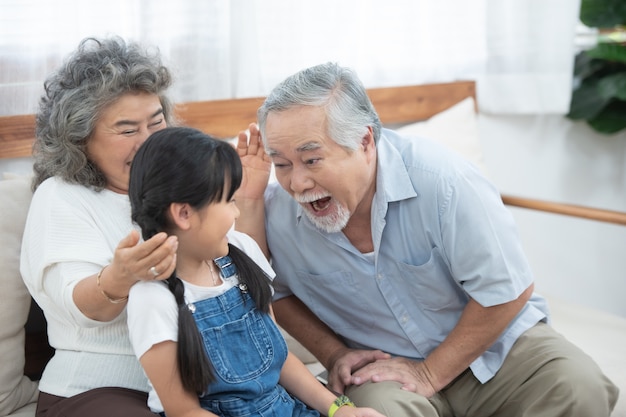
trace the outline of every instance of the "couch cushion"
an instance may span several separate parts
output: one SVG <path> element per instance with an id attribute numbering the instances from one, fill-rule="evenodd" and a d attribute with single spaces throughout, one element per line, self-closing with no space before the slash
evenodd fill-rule
<path id="1" fill-rule="evenodd" d="M 30 403 L 8 415 L 7 417 L 35 417 L 36 413 L 36 403 Z"/>
<path id="2" fill-rule="evenodd" d="M 479 137 L 478 121 L 473 98 L 468 97 L 455 105 L 433 116 L 428 120 L 405 125 L 396 129 L 398 133 L 409 136 L 418 136 L 437 141 L 465 158 L 477 166 L 483 174 L 487 175 L 487 169 L 483 157 L 482 148 Z"/>
<path id="3" fill-rule="evenodd" d="M 16 177 L 9 179 L 0 180 L 0 241 L 2 245 L 0 252 L 0 285 L 2 289 L 0 305 L 0 355 L 2 362 L 0 369 L 0 415 L 7 415 L 25 405 L 37 401 L 37 384 L 24 375 L 25 353 L 24 347 L 25 335 L 24 327 L 28 317 L 31 299 L 19 272 L 19 256 L 23 230 L 30 200 L 32 195 L 30 188 L 30 177 Z"/>

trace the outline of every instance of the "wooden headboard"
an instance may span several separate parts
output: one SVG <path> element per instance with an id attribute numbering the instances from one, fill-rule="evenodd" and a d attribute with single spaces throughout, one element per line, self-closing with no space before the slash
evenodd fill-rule
<path id="1" fill-rule="evenodd" d="M 403 86 L 368 89 L 368 93 L 378 113 L 383 124 L 399 124 L 425 120 L 469 97 L 476 98 L 475 85 L 474 81 L 459 81 L 447 83 Z M 263 101 L 263 97 L 253 98 L 218 100 L 181 103 L 176 107 L 177 116 L 183 124 L 194 127 L 221 138 L 232 138 L 256 119 L 256 111 Z M 30 156 L 34 139 L 34 115 L 0 116 L 0 159 L 26 157 Z M 503 195 L 504 204 L 519 207 L 612 223 L 626 225 L 626 213 L 567 204 Z"/>
<path id="2" fill-rule="evenodd" d="M 368 93 L 383 123 L 387 124 L 408 122 L 427 119 L 433 115 L 446 109 L 468 97 L 475 97 L 475 83 L 470 81 L 452 83 L 369 89 Z M 182 123 L 218 137 L 232 138 L 256 119 L 256 112 L 265 98 L 252 98 L 202 101 L 177 104 L 176 113 Z M 0 116 L 0 158 L 30 157 L 34 138 L 35 115 Z"/>

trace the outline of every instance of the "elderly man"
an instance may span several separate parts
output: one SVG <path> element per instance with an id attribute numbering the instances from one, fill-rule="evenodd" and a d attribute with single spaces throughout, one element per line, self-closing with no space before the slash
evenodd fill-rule
<path id="1" fill-rule="evenodd" d="M 619 392 L 589 357 L 551 328 L 545 300 L 533 291 L 533 276 L 518 239 L 515 224 L 494 186 L 470 164 L 429 140 L 404 138 L 382 126 L 359 78 L 350 70 L 331 63 L 308 68 L 286 79 L 272 91 L 258 112 L 259 129 L 251 124 L 249 141 L 242 132 L 237 147 L 247 171 L 246 187 L 237 198 L 246 222 L 236 226 L 265 244 L 264 233 L 276 274 L 274 308 L 279 323 L 310 350 L 329 371 L 329 388 L 345 393 L 357 404 L 372 407 L 392 417 L 461 416 L 609 416 Z M 270 166 L 263 158 L 262 145 L 274 165 L 278 184 L 271 184 L 263 194 Z"/>

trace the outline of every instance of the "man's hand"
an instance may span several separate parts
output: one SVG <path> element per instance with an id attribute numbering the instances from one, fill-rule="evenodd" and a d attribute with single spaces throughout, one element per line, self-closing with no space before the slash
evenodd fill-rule
<path id="1" fill-rule="evenodd" d="M 268 156 L 265 152 L 260 132 L 256 123 L 251 123 L 248 128 L 249 134 L 245 131 L 241 131 L 238 135 L 238 139 L 236 147 L 237 152 L 241 160 L 243 171 L 242 183 L 236 194 L 235 200 L 241 199 L 262 200 L 264 191 L 267 185 L 271 169 L 271 162 Z"/>
<path id="2" fill-rule="evenodd" d="M 432 383 L 432 377 L 424 361 L 415 361 L 404 358 L 395 358 L 378 360 L 361 368 L 353 374 L 350 383 L 355 385 L 359 385 L 369 381 L 375 382 L 390 381 L 396 381 L 402 384 L 402 389 L 417 393 L 428 398 L 432 396 L 437 392 Z"/>
<path id="3" fill-rule="evenodd" d="M 331 365 L 329 368 L 328 387 L 333 391 L 340 394 L 344 393 L 345 387 L 352 384 L 352 377 L 354 372 L 369 364 L 374 363 L 379 360 L 389 359 L 390 355 L 379 350 L 354 350 L 346 348 L 336 353 L 331 360 Z"/>

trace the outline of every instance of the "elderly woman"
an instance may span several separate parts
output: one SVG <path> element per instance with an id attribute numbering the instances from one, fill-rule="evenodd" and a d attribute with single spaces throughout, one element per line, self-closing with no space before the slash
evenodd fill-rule
<path id="1" fill-rule="evenodd" d="M 36 122 L 34 195 L 28 216 L 22 245 L 21 270 L 25 283 L 47 318 L 49 342 L 57 351 L 46 367 L 41 380 L 37 416 L 154 416 L 147 407 L 148 382 L 131 348 L 126 325 L 126 301 L 131 287 L 140 280 L 166 279 L 174 271 L 177 242 L 175 237 L 160 233 L 144 243 L 131 221 L 129 200 L 127 195 L 130 165 L 137 150 L 150 134 L 172 123 L 173 105 L 164 93 L 171 83 L 170 71 L 162 64 L 158 51 L 151 51 L 116 37 L 102 39 L 86 38 L 61 67 L 47 79 Z"/>

